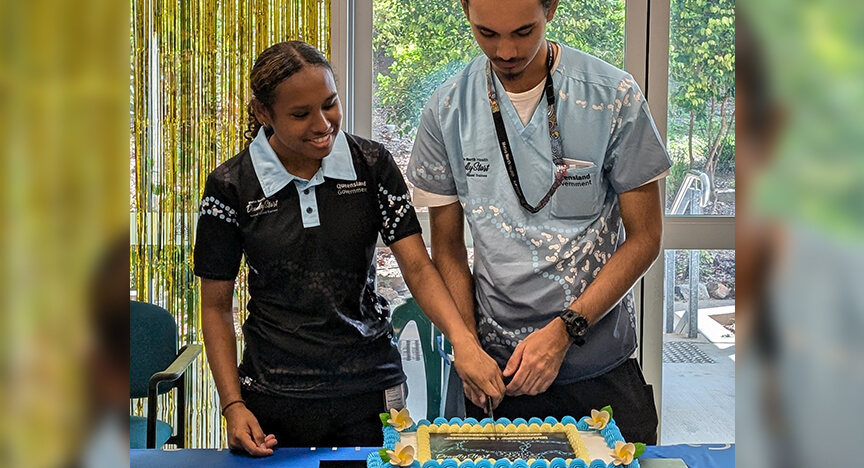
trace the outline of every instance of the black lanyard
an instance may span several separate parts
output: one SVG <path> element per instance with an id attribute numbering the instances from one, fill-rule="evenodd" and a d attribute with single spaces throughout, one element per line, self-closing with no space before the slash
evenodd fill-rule
<path id="1" fill-rule="evenodd" d="M 552 77 L 552 69 L 554 62 L 552 43 L 547 40 L 547 72 L 545 84 L 545 92 L 547 103 L 547 117 L 553 160 L 556 170 L 552 185 L 546 194 L 535 207 L 528 203 L 521 188 L 518 175 L 505 128 L 492 78 L 491 61 L 487 61 L 486 72 L 487 86 L 490 105 L 501 152 L 512 186 L 522 206 L 531 213 L 537 213 L 546 205 L 563 181 L 568 169 L 563 160 L 563 153 L 557 121 L 557 117 Z"/>

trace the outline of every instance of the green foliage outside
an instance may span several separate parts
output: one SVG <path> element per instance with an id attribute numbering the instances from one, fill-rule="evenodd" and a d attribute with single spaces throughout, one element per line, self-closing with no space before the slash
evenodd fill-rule
<path id="1" fill-rule="evenodd" d="M 398 0 L 373 0 L 373 58 L 375 65 L 377 86 L 374 97 L 376 107 L 384 109 L 387 115 L 387 123 L 395 125 L 400 134 L 406 134 L 416 129 L 421 111 L 434 89 L 460 69 L 473 57 L 480 53 L 471 35 L 469 27 L 458 1 Z"/>
<path id="2" fill-rule="evenodd" d="M 373 46 L 376 75 L 375 106 L 386 113 L 387 123 L 394 125 L 400 134 L 412 136 L 419 121 L 419 117 L 429 97 L 436 88 L 481 53 L 474 40 L 469 25 L 458 0 L 435 1 L 423 0 L 374 0 L 374 33 Z M 561 0 L 554 21 L 549 26 L 546 37 L 593 54 L 619 67 L 623 67 L 624 21 L 624 0 Z"/>
<path id="3" fill-rule="evenodd" d="M 686 172 L 692 168 L 708 173 L 716 187 L 718 170 L 730 175 L 734 168 L 734 110 L 735 76 L 734 65 L 735 9 L 734 0 L 671 0 L 668 132 L 668 149 L 673 161 L 672 175 L 667 181 L 667 198 L 674 198 Z M 724 181 L 724 185 L 733 185 Z"/>
<path id="4" fill-rule="evenodd" d="M 716 183 L 722 174 L 721 186 L 733 187 L 735 134 L 734 129 L 734 55 L 735 9 L 734 0 L 671 0 L 668 132 L 668 148 L 673 161 L 672 175 L 667 182 L 667 195 L 670 200 L 674 197 L 687 171 L 694 169 L 707 172 Z M 413 137 L 422 111 L 430 95 L 440 84 L 463 68 L 469 61 L 480 54 L 458 0 L 374 0 L 374 35 L 373 45 L 376 75 L 375 107 L 401 136 Z M 623 69 L 625 0 L 561 0 L 554 19 L 548 26 L 547 36 L 551 39 L 587 52 Z"/>

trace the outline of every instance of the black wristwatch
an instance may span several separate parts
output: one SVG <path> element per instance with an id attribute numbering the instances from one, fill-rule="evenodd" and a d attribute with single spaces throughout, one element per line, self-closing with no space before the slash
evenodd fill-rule
<path id="1" fill-rule="evenodd" d="M 560 312 L 559 316 L 564 322 L 568 335 L 574 340 L 574 344 L 581 347 L 585 342 L 584 335 L 587 333 L 589 326 L 588 320 L 578 312 L 566 307 Z"/>

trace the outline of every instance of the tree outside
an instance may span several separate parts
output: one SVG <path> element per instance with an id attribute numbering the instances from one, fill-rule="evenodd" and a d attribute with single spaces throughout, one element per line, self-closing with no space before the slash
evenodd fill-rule
<path id="1" fill-rule="evenodd" d="M 734 0 L 671 0 L 669 84 L 668 139 L 667 146 L 674 165 L 667 181 L 667 210 L 676 195 L 686 173 L 691 170 L 698 170 L 708 174 L 712 182 L 710 203 L 702 212 L 714 215 L 734 215 L 734 156 L 735 152 L 734 111 L 735 78 L 734 65 L 735 8 Z"/>
<path id="2" fill-rule="evenodd" d="M 667 206 L 671 203 L 687 171 L 698 170 L 707 173 L 712 181 L 711 202 L 702 212 L 715 215 L 734 215 L 734 90 L 734 62 L 735 0 L 671 0 L 668 137 L 667 145 L 673 161 L 671 174 L 667 181 Z M 397 162 L 406 163 L 421 112 L 434 89 L 481 53 L 473 40 L 469 25 L 457 0 L 374 0 L 373 39 L 375 83 L 373 135 L 386 143 L 392 143 Z M 562 0 L 547 33 L 550 38 L 592 54 L 619 67 L 623 67 L 625 4 L 623 0 Z"/>
<path id="3" fill-rule="evenodd" d="M 421 112 L 433 91 L 481 53 L 475 42 L 459 1 L 399 0 L 373 0 L 373 54 L 375 78 L 374 107 L 376 111 L 376 121 L 383 129 L 413 139 Z M 619 67 L 623 67 L 624 33 L 624 0 L 562 0 L 548 31 L 548 38 L 593 54 Z"/>

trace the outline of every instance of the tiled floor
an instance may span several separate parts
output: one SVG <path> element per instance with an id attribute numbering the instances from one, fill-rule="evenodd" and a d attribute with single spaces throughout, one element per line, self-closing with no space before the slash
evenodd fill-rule
<path id="1" fill-rule="evenodd" d="M 678 335 L 666 335 L 664 347 L 680 343 L 689 344 L 715 362 L 664 362 L 663 373 L 662 415 L 660 442 L 665 445 L 688 443 L 735 443 L 735 381 L 734 344 L 709 342 L 700 332 L 699 337 L 691 340 Z"/>
<path id="2" fill-rule="evenodd" d="M 723 305 L 717 304 L 713 307 L 700 308 L 698 317 L 699 331 L 697 338 L 689 339 L 684 335 L 666 334 L 664 338 L 663 386 L 660 439 L 662 444 L 701 443 L 735 443 L 735 336 L 710 316 L 734 315 L 734 305 Z M 694 349 L 695 353 L 681 353 L 677 356 L 688 362 L 674 362 L 675 353 L 666 351 L 682 347 Z M 680 317 L 686 307 L 676 304 L 676 315 Z"/>

